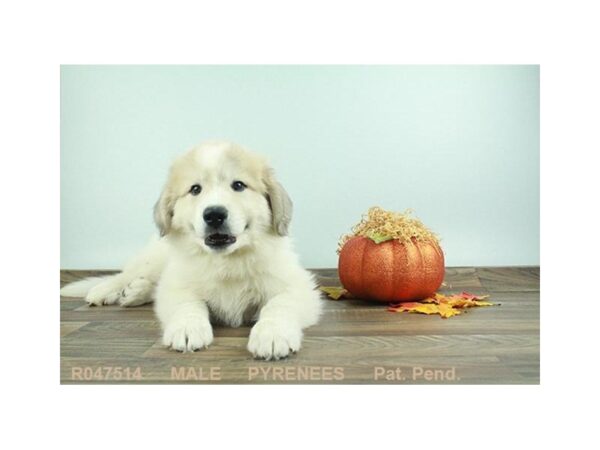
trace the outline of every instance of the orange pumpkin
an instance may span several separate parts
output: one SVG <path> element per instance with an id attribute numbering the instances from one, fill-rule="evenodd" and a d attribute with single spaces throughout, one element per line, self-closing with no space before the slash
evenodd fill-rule
<path id="1" fill-rule="evenodd" d="M 354 236 L 345 242 L 340 251 L 338 270 L 342 285 L 355 297 L 383 302 L 420 300 L 432 295 L 438 290 L 444 280 L 444 256 L 440 247 L 434 242 L 423 242 L 412 239 L 412 243 L 407 244 L 394 239 L 379 243 L 362 236 Z"/>

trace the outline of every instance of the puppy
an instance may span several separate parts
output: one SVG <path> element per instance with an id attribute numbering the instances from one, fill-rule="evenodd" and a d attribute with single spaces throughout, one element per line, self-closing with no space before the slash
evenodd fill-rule
<path id="1" fill-rule="evenodd" d="M 254 357 L 266 359 L 280 359 L 300 349 L 304 328 L 317 323 L 321 310 L 321 299 L 312 275 L 301 267 L 287 236 L 292 213 L 292 202 L 263 158 L 229 142 L 207 142 L 192 149 L 174 161 L 162 193 L 155 206 L 154 215 L 160 234 L 126 265 L 122 272 L 113 276 L 87 279 L 65 286 L 61 291 L 62 296 L 85 296 L 89 305 L 118 304 L 122 306 L 134 306 L 154 301 L 156 314 L 162 326 L 164 345 L 179 351 L 194 351 L 209 346 L 213 340 L 211 321 L 237 327 L 244 323 L 256 322 L 251 330 L 247 347 Z"/>

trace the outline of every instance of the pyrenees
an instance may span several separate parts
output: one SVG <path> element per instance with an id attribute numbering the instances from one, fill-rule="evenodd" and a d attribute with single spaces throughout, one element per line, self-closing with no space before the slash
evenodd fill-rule
<path id="1" fill-rule="evenodd" d="M 140 305 L 154 301 L 154 309 L 162 328 L 162 341 L 164 345 L 178 351 L 195 351 L 210 345 L 213 340 L 212 322 L 236 327 L 248 322 L 253 324 L 246 349 L 255 357 L 269 360 L 282 358 L 300 349 L 304 328 L 317 324 L 321 311 L 321 298 L 312 275 L 302 268 L 287 236 L 292 213 L 292 202 L 265 159 L 235 144 L 227 142 L 207 142 L 192 149 L 175 160 L 171 167 L 166 184 L 154 208 L 154 219 L 160 233 L 116 275 L 90 278 L 72 283 L 61 289 L 61 295 L 75 297 L 83 296 L 90 305 L 118 304 L 125 307 Z"/>

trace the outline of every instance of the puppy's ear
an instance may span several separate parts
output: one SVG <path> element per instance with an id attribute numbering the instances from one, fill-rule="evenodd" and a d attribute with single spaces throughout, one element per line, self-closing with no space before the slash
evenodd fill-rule
<path id="1" fill-rule="evenodd" d="M 159 198 L 155 204 L 153 213 L 155 222 L 160 232 L 161 237 L 166 235 L 170 231 L 174 212 L 175 196 L 170 191 L 166 185 Z"/>
<path id="2" fill-rule="evenodd" d="M 272 215 L 272 225 L 275 232 L 281 236 L 287 236 L 289 226 L 292 216 L 293 204 L 291 199 L 281 184 L 275 178 L 273 170 L 269 169 L 265 177 L 265 181 L 267 189 L 267 199 L 269 203 Z"/>

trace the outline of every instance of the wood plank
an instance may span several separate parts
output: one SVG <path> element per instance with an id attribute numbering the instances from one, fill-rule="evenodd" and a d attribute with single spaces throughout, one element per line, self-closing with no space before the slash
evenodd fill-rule
<path id="1" fill-rule="evenodd" d="M 477 268 L 477 274 L 483 286 L 491 292 L 516 291 L 535 291 L 539 292 L 540 288 L 540 272 L 539 267 L 493 267 L 483 268 Z"/>
<path id="2" fill-rule="evenodd" d="M 78 322 L 72 321 L 74 322 L 61 322 L 60 327 L 60 336 L 63 337 L 77 330 L 83 326 L 88 324 L 90 322 Z"/>
<path id="3" fill-rule="evenodd" d="M 64 285 L 87 277 L 107 275 L 119 272 L 115 270 L 60 270 L 60 286 L 63 287 Z"/>

